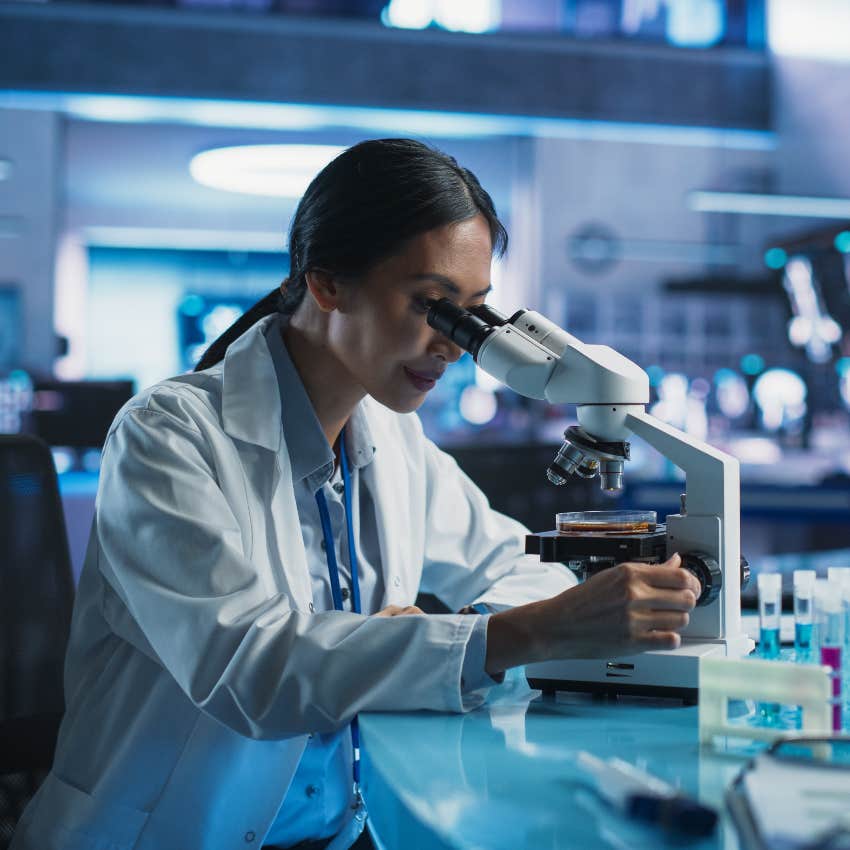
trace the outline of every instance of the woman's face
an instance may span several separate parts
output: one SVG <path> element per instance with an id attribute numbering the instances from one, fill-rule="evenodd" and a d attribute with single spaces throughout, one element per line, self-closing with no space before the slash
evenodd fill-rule
<path id="1" fill-rule="evenodd" d="M 491 238 L 486 218 L 479 216 L 427 232 L 411 240 L 402 252 L 385 260 L 351 285 L 341 284 L 338 307 L 329 315 L 328 342 L 352 381 L 379 402 L 398 412 L 409 412 L 418 408 L 448 365 L 461 357 L 462 350 L 427 324 L 428 300 L 447 297 L 464 308 L 481 304 L 490 288 Z"/>

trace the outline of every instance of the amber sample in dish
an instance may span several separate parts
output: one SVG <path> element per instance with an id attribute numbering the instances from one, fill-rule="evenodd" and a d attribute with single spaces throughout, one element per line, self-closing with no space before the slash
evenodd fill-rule
<path id="1" fill-rule="evenodd" d="M 650 533 L 656 531 L 657 521 L 656 511 L 582 511 L 558 513 L 556 517 L 556 528 L 559 533 L 566 534 L 627 534 Z"/>

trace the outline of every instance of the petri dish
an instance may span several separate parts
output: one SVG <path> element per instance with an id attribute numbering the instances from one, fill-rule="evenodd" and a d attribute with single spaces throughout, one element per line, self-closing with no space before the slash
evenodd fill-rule
<path id="1" fill-rule="evenodd" d="M 556 529 L 562 534 L 633 534 L 655 532 L 657 524 L 657 515 L 655 511 L 580 511 L 576 512 L 565 512 L 556 514 Z"/>

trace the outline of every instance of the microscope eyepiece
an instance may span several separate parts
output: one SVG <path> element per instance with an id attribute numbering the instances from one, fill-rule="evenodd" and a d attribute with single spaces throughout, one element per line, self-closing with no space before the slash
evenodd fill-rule
<path id="1" fill-rule="evenodd" d="M 489 325 L 497 327 L 513 321 L 491 306 L 485 303 L 469 308 L 469 312 L 481 319 Z M 525 311 L 521 310 L 515 315 L 522 315 Z"/>
<path id="2" fill-rule="evenodd" d="M 428 324 L 447 337 L 453 342 L 476 358 L 482 343 L 494 330 L 494 324 L 489 320 L 496 319 L 496 325 L 504 324 L 506 320 L 496 311 L 489 308 L 478 307 L 468 311 L 458 306 L 446 297 L 437 301 L 433 301 L 427 315 Z"/>

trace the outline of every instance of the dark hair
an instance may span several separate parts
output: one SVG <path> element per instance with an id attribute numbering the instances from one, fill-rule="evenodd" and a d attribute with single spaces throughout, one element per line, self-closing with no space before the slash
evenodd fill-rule
<path id="1" fill-rule="evenodd" d="M 208 348 L 194 370 L 206 369 L 222 360 L 229 345 L 263 316 L 277 312 L 292 314 L 304 298 L 307 272 L 318 268 L 348 277 L 365 273 L 378 262 L 398 252 L 408 240 L 429 230 L 483 215 L 489 226 L 493 251 L 501 257 L 507 247 L 508 236 L 495 211 L 492 200 L 474 175 L 451 157 L 420 142 L 408 139 L 384 139 L 362 142 L 341 153 L 314 178 L 299 203 L 291 224 L 289 239 L 290 271 L 283 293 L 276 288 L 247 311 Z"/>

